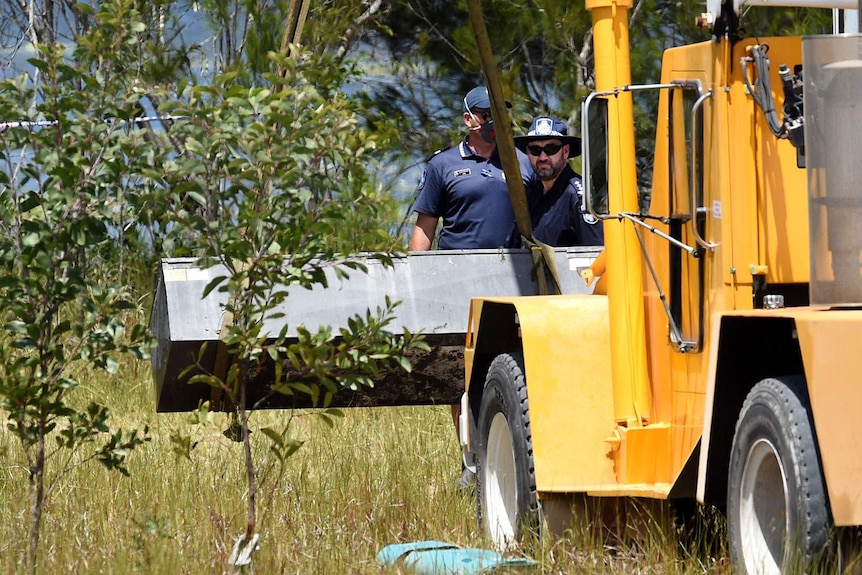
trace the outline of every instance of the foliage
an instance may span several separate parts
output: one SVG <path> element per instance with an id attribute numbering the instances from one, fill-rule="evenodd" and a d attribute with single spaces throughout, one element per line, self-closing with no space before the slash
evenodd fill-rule
<path id="1" fill-rule="evenodd" d="M 275 367 L 269 393 L 307 393 L 323 408 L 341 387 L 371 386 L 381 367 L 411 368 L 404 355 L 410 349 L 427 347 L 416 334 L 388 332 L 396 303 L 353 319 L 337 334 L 325 326 L 315 332 L 299 325 L 297 342 L 288 341 L 284 304 L 292 290 L 327 284 L 326 268 L 331 268 L 336 275 L 365 268 L 361 261 L 342 255 L 360 249 L 381 250 L 371 256 L 389 263 L 394 240 L 377 224 L 379 209 L 387 203 L 375 188 L 376 155 L 388 134 L 361 130 L 361 108 L 340 89 L 352 69 L 334 59 L 293 49 L 291 56 L 272 56 L 287 73 L 286 81 L 269 74 L 267 87 L 246 87 L 232 73 L 217 77 L 212 85 L 189 86 L 182 100 L 164 105 L 163 111 L 180 118 L 170 129 L 170 137 L 179 144 L 179 154 L 147 173 L 153 184 L 149 204 L 177 234 L 173 244 L 198 255 L 202 266 L 219 265 L 222 272 L 207 287 L 203 296 L 216 289 L 226 294 L 225 318 L 220 339 L 228 351 L 227 370 L 194 374 L 189 381 L 206 383 L 222 391 L 239 418 L 233 435 L 245 442 L 249 489 L 249 519 L 246 534 L 238 543 L 238 549 L 254 541 L 256 476 L 249 439 L 248 386 L 253 374 L 271 362 Z M 279 458 L 285 459 L 298 447 L 287 440 L 283 431 L 268 429 L 264 434 Z M 177 436 L 181 448 L 189 443 Z"/>
<path id="2" fill-rule="evenodd" d="M 341 90 L 355 70 L 341 59 L 299 56 L 279 62 L 288 71 L 290 86 L 269 76 L 270 88 L 242 87 L 236 74 L 221 75 L 212 86 L 178 84 L 183 97 L 163 107 L 183 118 L 163 131 L 139 121 L 146 109 L 172 93 L 169 72 L 183 69 L 163 58 L 149 58 L 164 38 L 143 22 L 163 16 L 164 3 L 137 12 L 134 1 L 103 2 L 98 12 L 83 4 L 74 7 L 84 30 L 71 60 L 61 48 L 43 48 L 40 59 L 31 61 L 40 81 L 22 78 L 6 82 L 0 100 L 0 117 L 25 120 L 0 134 L 6 168 L 3 173 L 0 296 L 8 308 L 7 337 L 0 344 L 3 408 L 9 412 L 10 429 L 21 439 L 28 462 L 33 507 L 30 564 L 34 569 L 43 504 L 57 483 L 42 488 L 48 461 L 107 436 L 91 457 L 123 472 L 126 453 L 148 437 L 109 429 L 107 409 L 97 402 L 79 409 L 68 401 L 80 384 L 69 372 L 77 360 L 115 372 L 119 353 L 145 358 L 149 342 L 143 322 L 123 323 L 135 309 L 123 263 L 129 247 L 163 249 L 220 258 L 229 271 L 220 287 L 231 294 L 223 340 L 235 353 L 230 370 L 219 383 L 242 417 L 242 428 L 247 431 L 243 386 L 250 367 L 280 358 L 272 393 L 309 393 L 323 405 L 339 387 L 368 386 L 381 367 L 410 368 L 402 352 L 423 345 L 417 335 L 389 333 L 396 303 L 350 321 L 349 328 L 334 334 L 326 326 L 315 332 L 301 328 L 299 343 L 287 343 L 283 334 L 265 334 L 263 320 L 277 320 L 289 287 L 305 287 L 325 281 L 325 267 L 341 270 L 363 267 L 339 254 L 359 249 L 382 250 L 377 257 L 387 260 L 395 242 L 379 222 L 391 221 L 390 202 L 375 186 L 375 157 L 391 126 L 381 121 L 372 134 L 362 126 L 361 110 Z M 276 455 L 284 460 L 299 446 L 284 438 L 284 431 L 264 430 Z M 44 447 L 49 435 L 58 439 L 56 448 Z M 146 245 L 137 234 L 142 228 L 150 232 Z M 249 466 L 253 511 L 254 468 Z M 66 473 L 62 464 L 52 481 Z"/>
<path id="3" fill-rule="evenodd" d="M 22 225 L 26 233 L 8 235 L 26 249 L 50 236 L 72 243 L 62 251 L 62 265 L 42 265 L 46 275 L 37 279 L 20 272 L 26 287 L 9 284 L 5 296 L 21 295 L 38 282 L 52 290 L 55 273 L 81 289 L 66 289 L 56 306 L 40 316 L 52 328 L 74 303 L 82 310 L 78 322 L 60 320 L 45 340 L 53 346 L 52 333 L 66 336 L 90 329 L 94 338 L 82 337 L 81 353 L 68 338 L 63 344 L 84 359 L 113 370 L 116 362 L 107 351 L 145 351 L 120 346 L 122 312 L 131 299 L 122 285 L 126 246 L 149 253 L 196 254 L 206 263 L 220 262 L 227 273 L 208 288 L 228 292 L 227 318 L 221 338 L 231 352 L 226 372 L 196 376 L 222 390 L 240 418 L 237 427 L 245 443 L 249 490 L 248 542 L 254 531 L 256 472 L 251 456 L 245 398 L 249 373 L 267 361 L 277 367 L 270 393 L 307 393 L 323 406 L 339 388 L 370 385 L 381 368 L 410 369 L 403 352 L 425 345 L 413 333 L 390 334 L 395 303 L 353 319 L 338 334 L 323 326 L 315 332 L 300 326 L 298 343 L 287 342 L 284 329 L 269 334 L 267 322 L 283 320 L 280 307 L 291 290 L 326 282 L 325 270 L 360 270 L 364 265 L 341 254 L 367 249 L 386 262 L 397 241 L 387 233 L 395 205 L 377 186 L 376 159 L 390 140 L 391 121 L 365 122 L 357 103 L 343 92 L 356 70 L 344 57 L 374 14 L 350 2 L 326 5 L 334 25 L 311 28 L 319 52 L 315 57 L 290 46 L 292 57 L 269 57 L 278 46 L 288 2 L 202 3 L 216 30 L 216 70 L 223 70 L 209 86 L 177 81 L 192 66 L 207 71 L 178 37 L 183 2 L 146 3 L 119 0 L 101 3 L 98 12 L 89 4 L 45 4 L 37 18 L 4 6 L 32 42 L 79 34 L 74 61 L 66 61 L 60 48 L 48 50 L 43 61 L 31 62 L 56 94 L 15 83 L 16 104 L 3 109 L 3 117 L 47 118 L 36 132 L 9 132 L 7 163 L 25 162 L 7 195 L 16 206 L 9 226 Z M 279 460 L 287 459 L 297 447 L 282 432 L 267 428 L 262 432 Z M 44 189 L 65 191 L 66 218 L 38 195 Z M 88 430 L 102 430 L 107 413 L 94 409 L 76 416 Z M 175 115 L 141 129 L 141 118 L 158 107 Z M 10 322 L 8 330 L 22 332 L 5 350 L 23 348 L 28 324 Z M 119 261 L 120 267 L 104 266 L 105 277 L 89 277 L 90 265 Z M 26 269 L 34 260 L 16 259 L 10 247 L 6 260 Z M 104 463 L 121 467 L 123 454 L 117 449 Z M 69 357 L 50 347 L 43 355 L 61 362 Z M 36 237 L 30 228 L 40 216 L 48 220 Z M 69 436 L 83 442 L 84 434 L 69 423 Z M 133 336 L 143 342 L 144 326 L 136 323 Z M 37 102 L 41 115 L 28 112 L 27 102 Z M 192 449 L 176 434 L 177 450 Z M 278 65 L 288 77 L 267 74 Z M 103 312 L 115 322 L 101 327 Z M 31 371 L 44 375 L 49 370 L 41 365 Z"/>
<path id="4" fill-rule="evenodd" d="M 790 35 L 828 34 L 832 32 L 832 9 L 812 9 L 785 7 L 772 7 L 765 9 L 753 9 L 749 7 L 744 10 L 740 18 L 740 35 L 747 37 Z"/>
<path id="5" fill-rule="evenodd" d="M 38 53 L 37 46 L 50 46 L 55 44 L 75 46 L 82 37 L 87 37 L 104 18 L 106 9 L 110 10 L 114 3 L 91 0 L 79 2 L 56 2 L 52 0 L 33 0 L 29 2 L 0 2 L 0 61 L 4 70 L 19 69 L 24 62 L 21 56 L 31 48 Z M 145 2 L 138 0 L 133 2 L 124 2 L 124 11 L 134 10 L 138 22 L 146 24 L 135 31 L 137 42 L 127 47 L 138 53 L 138 74 L 148 85 L 165 84 L 178 77 L 178 73 L 187 74 L 198 47 L 186 44 L 182 38 L 186 27 L 180 20 L 190 21 L 186 14 L 193 4 L 180 0 L 161 0 Z"/>
<path id="6" fill-rule="evenodd" d="M 452 464 L 460 455 L 448 406 L 348 409 L 333 429 L 309 412 L 260 411 L 256 415 L 256 426 L 281 428 L 291 416 L 292 440 L 305 443 L 288 461 L 280 477 L 271 477 L 278 469 L 263 440 L 254 446 L 265 481 L 279 480 L 278 488 L 260 496 L 261 549 L 254 557 L 253 573 L 387 575 L 406 574 L 404 566 L 382 568 L 374 558 L 388 544 L 435 539 L 487 550 L 489 544 L 476 523 L 474 500 L 457 492 Z M 243 518 L 242 500 L 246 486 L 237 462 L 242 447 L 221 435 L 226 415 L 211 413 L 209 424 L 190 427 L 185 423 L 190 414 L 146 414 L 150 403 L 142 389 L 152 385 L 145 365 L 125 363 L 121 368 L 122 387 L 100 374 L 83 375 L 90 392 L 106 399 L 121 426 L 136 425 L 151 417 L 153 441 L 138 449 L 129 461 L 130 479 L 94 472 L 93 465 L 77 468 L 69 478 L 68 497 L 56 498 L 48 515 L 43 539 L 47 552 L 39 570 L 44 573 L 226 573 L 235 522 Z M 718 531 L 704 533 L 711 554 L 679 553 L 679 541 L 662 524 L 646 526 L 630 544 L 607 548 L 593 533 L 597 523 L 581 517 L 561 536 L 545 538 L 531 557 L 541 563 L 537 569 L 518 571 L 525 574 L 684 575 L 729 575 L 732 571 Z M 24 475 L 5 457 L 0 463 L 0 573 L 19 573 L 16 525 L 26 506 L 18 494 Z M 172 455 L 169 428 L 183 426 L 191 435 L 190 459 Z M 0 433 L 0 453 L 4 452 L 9 435 Z"/>
<path id="7" fill-rule="evenodd" d="M 137 93 L 131 88 L 130 75 L 115 72 L 135 60 L 130 48 L 141 25 L 126 3 L 104 4 L 98 16 L 100 24 L 83 37 L 74 62 L 67 62 L 60 47 L 44 47 L 39 58 L 30 61 L 39 74 L 39 83 L 24 77 L 4 82 L 0 90 L 0 116 L 29 122 L 0 132 L 0 152 L 4 168 L 0 173 L 0 300 L 5 313 L 0 348 L 0 406 L 8 414 L 7 428 L 19 441 L 25 457 L 29 481 L 30 527 L 28 567 L 35 570 L 42 514 L 61 477 L 88 458 L 126 474 L 126 454 L 148 439 L 147 431 L 111 429 L 108 409 L 97 400 L 81 407 L 74 397 L 79 385 L 74 369 L 82 363 L 114 374 L 123 355 L 147 359 L 151 342 L 144 325 L 133 318 L 138 308 L 120 270 L 110 264 L 120 259 L 115 240 L 126 223 L 121 201 L 129 175 L 147 153 L 147 143 L 127 121 L 136 114 Z M 91 450 L 80 461 L 72 457 L 86 446 Z"/>
<path id="8" fill-rule="evenodd" d="M 199 5 L 213 35 L 214 72 L 219 73 L 229 72 L 236 74 L 238 82 L 260 85 L 271 68 L 269 54 L 287 50 L 283 36 L 294 2 L 285 0 L 202 0 Z M 368 31 L 376 29 L 378 13 L 385 2 L 357 2 L 350 0 L 329 0 L 319 3 L 307 2 L 308 24 L 302 28 L 302 44 L 313 47 L 316 53 L 329 55 L 339 60 L 345 59 L 359 41 L 365 38 Z"/>
<path id="9" fill-rule="evenodd" d="M 337 534 L 322 546 L 334 554 L 370 526 L 375 534 L 360 551 L 366 564 L 373 564 L 371 547 L 396 539 L 435 537 L 455 525 L 452 538 L 483 544 L 464 522 L 463 502 L 446 489 L 454 445 L 441 455 L 424 442 L 451 437 L 451 422 L 443 412 L 435 430 L 412 429 L 396 416 L 386 431 L 387 451 L 362 434 L 375 428 L 365 420 L 332 441 L 347 452 L 320 441 L 306 460 L 293 457 L 304 441 L 288 435 L 285 421 L 267 417 L 252 445 L 244 387 L 256 366 L 273 362 L 278 373 L 270 393 L 307 393 L 323 406 L 337 389 L 369 385 L 381 367 L 408 369 L 403 352 L 423 344 L 412 334 L 389 334 L 395 303 L 352 319 L 345 331 L 301 327 L 295 343 L 267 327 L 284 321 L 281 310 L 291 291 L 326 281 L 326 269 L 353 271 L 362 265 L 345 254 L 360 249 L 376 251 L 383 260 L 396 242 L 386 233 L 392 207 L 379 185 L 380 160 L 398 152 L 393 126 L 407 149 L 421 157 L 449 141 L 462 94 L 481 79 L 463 2 L 358 2 L 334 0 L 314 4 L 305 38 L 316 54 L 269 55 L 280 43 L 281 23 L 289 3 L 283 0 L 54 2 L 0 3 L 0 41 L 10 55 L 28 40 L 39 45 L 32 76 L 5 81 L 0 89 L 0 119 L 26 121 L 27 130 L 7 127 L 0 133 L 0 299 L 6 312 L 0 343 L 0 405 L 9 422 L 0 440 L 0 452 L 7 455 L 11 437 L 25 454 L 30 522 L 28 564 L 34 569 L 44 506 L 64 478 L 74 477 L 76 490 L 89 489 L 127 505 L 86 506 L 87 498 L 56 498 L 69 517 L 58 517 L 48 535 L 51 546 L 68 534 L 66 563 L 51 556 L 55 568 L 114 570 L 129 566 L 123 547 L 90 558 L 86 552 L 131 540 L 136 566 L 143 570 L 153 563 L 189 571 L 189 558 L 213 561 L 212 542 L 223 549 L 231 493 L 250 498 L 247 537 L 256 531 L 254 509 L 261 452 L 290 467 L 292 483 L 272 492 L 272 501 L 283 503 L 264 526 L 276 534 L 287 525 L 301 533 L 295 545 L 271 546 L 275 567 L 319 557 L 321 534 Z M 209 288 L 229 295 L 223 341 L 230 346 L 229 369 L 194 376 L 222 391 L 237 408 L 238 423 L 231 427 L 243 441 L 246 477 L 232 476 L 233 449 L 185 427 L 172 435 L 177 461 L 165 463 L 166 447 L 149 451 L 150 460 L 136 468 L 145 479 L 120 486 L 91 474 L 94 464 L 128 472 L 127 453 L 149 439 L 148 432 L 125 431 L 140 425 L 140 404 L 121 428 L 110 423 L 106 397 L 118 389 L 116 369 L 147 354 L 148 344 L 124 261 L 143 250 L 197 256 L 226 270 Z M 549 111 L 576 123 L 580 98 L 591 87 L 589 15 L 578 2 L 545 0 L 518 4 L 490 0 L 485 11 L 520 128 L 534 113 Z M 633 16 L 633 64 L 635 82 L 656 80 L 660 49 L 709 36 L 691 25 L 699 3 L 652 0 L 639 2 Z M 763 34 L 811 25 L 823 32 L 822 21 L 801 20 L 794 8 L 752 12 L 742 22 L 749 33 Z M 181 38 L 199 5 L 213 24 L 218 65 L 209 68 L 209 54 Z M 6 541 L 26 511 L 2 489 Z M 361 39 L 370 56 L 362 64 L 377 75 L 360 77 L 346 58 Z M 159 108 L 182 118 L 161 128 L 132 121 Z M 590 569 L 603 560 L 566 551 L 571 561 L 555 570 Z M 646 133 L 654 116 L 645 103 L 637 114 L 638 131 Z M 317 524 L 321 502 L 331 505 L 330 524 Z M 447 523 L 440 495 L 460 512 Z M 289 72 L 286 83 L 268 74 L 276 63 Z M 346 571 L 357 559 L 352 547 L 337 566 Z M 100 381 L 89 391 L 81 384 L 81 372 Z M 223 458 L 199 456 L 215 444 Z M 409 491 L 402 483 L 419 475 L 423 479 Z M 143 244 L 136 235 L 142 227 L 151 234 Z M 337 413 L 317 411 L 325 424 Z M 204 406 L 191 417 L 208 421 Z M 201 86 L 204 71 L 217 79 Z M 193 523 L 196 538 L 181 532 Z M 189 510 L 202 492 L 207 500 Z"/>
<path id="10" fill-rule="evenodd" d="M 494 53 L 498 56 L 504 92 L 513 105 L 512 112 L 516 135 L 525 132 L 533 115 L 550 113 L 563 119 L 578 133 L 580 122 L 580 103 L 594 85 L 591 16 L 581 1 L 565 0 L 539 0 L 517 4 L 495 0 L 483 1 L 483 10 Z M 387 45 L 397 55 L 413 47 L 405 39 L 414 35 L 426 64 L 449 81 L 444 86 L 451 91 L 442 101 L 449 104 L 445 110 L 434 111 L 433 121 L 424 124 L 425 130 L 404 141 L 423 155 L 448 139 L 453 116 L 459 112 L 457 96 L 483 80 L 465 3 L 427 2 L 402 0 L 395 3 L 386 22 L 393 29 Z M 665 2 L 661 0 L 640 0 L 632 11 L 632 69 L 634 83 L 658 81 L 661 49 L 680 43 L 708 38 L 708 34 L 682 22 L 691 23 L 703 8 L 692 2 Z M 395 99 L 388 90 L 383 98 L 391 113 L 404 111 L 424 119 L 430 109 L 409 89 L 413 84 L 405 77 Z M 650 162 L 656 102 L 641 99 L 637 113 L 638 143 L 643 143 L 641 153 Z M 422 68 L 413 63 L 407 71 L 403 65 L 395 67 L 402 73 Z M 428 82 L 417 83 L 424 91 Z"/>
<path id="11" fill-rule="evenodd" d="M 481 2 L 494 52 L 498 57 L 504 92 L 511 101 L 515 135 L 525 132 L 532 116 L 548 112 L 567 121 L 575 133 L 579 131 L 581 101 L 594 85 L 591 18 L 582 0 L 537 0 L 515 3 L 504 0 L 486 0 Z M 385 39 L 388 51 L 394 56 L 397 85 L 382 88 L 375 98 L 386 114 L 408 116 L 403 141 L 419 158 L 452 141 L 453 117 L 459 117 L 458 96 L 483 80 L 464 0 L 455 4 L 437 0 L 399 0 L 393 4 L 384 22 L 390 32 Z M 710 40 L 710 32 L 695 26 L 695 19 L 704 11 L 703 3 L 690 0 L 638 0 L 632 4 L 630 27 L 632 82 L 641 84 L 659 82 L 662 50 L 676 46 Z M 822 33 L 829 30 L 830 11 L 754 7 L 742 15 L 742 31 L 748 35 Z M 636 98 L 635 122 L 639 177 L 646 190 L 650 185 L 657 98 L 641 97 Z M 422 95 L 430 90 L 443 105 L 436 106 Z M 434 76 L 424 78 L 430 68 Z"/>

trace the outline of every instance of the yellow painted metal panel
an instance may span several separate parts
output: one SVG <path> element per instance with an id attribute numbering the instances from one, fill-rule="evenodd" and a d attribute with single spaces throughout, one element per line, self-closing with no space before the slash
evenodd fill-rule
<path id="1" fill-rule="evenodd" d="M 833 311 L 804 312 L 796 316 L 796 325 L 803 357 L 817 436 L 835 525 L 862 525 L 862 427 L 859 423 L 859 415 L 862 411 L 862 378 L 857 360 L 862 339 L 862 311 Z"/>
<path id="2" fill-rule="evenodd" d="M 755 145 L 754 128 L 758 111 L 741 78 L 738 62 L 739 55 L 736 51 L 730 59 L 736 58 L 735 75 L 727 87 L 726 97 L 728 109 L 728 128 L 733 140 L 728 142 L 725 205 L 727 209 L 726 222 L 731 242 L 726 248 L 723 264 L 728 284 L 743 293 L 735 300 L 738 307 L 750 308 L 752 304 L 750 295 L 753 281 L 748 266 L 760 261 L 757 238 L 757 198 L 753 149 Z"/>
<path id="3" fill-rule="evenodd" d="M 767 266 L 767 282 L 772 283 L 806 282 L 809 278 L 808 213 L 807 176 L 804 168 L 796 167 L 796 150 L 787 139 L 778 139 L 770 132 L 761 110 L 755 108 L 751 97 L 746 94 L 733 110 L 741 122 L 751 122 L 752 115 L 756 121 L 752 136 L 754 147 L 745 160 L 749 172 L 749 182 L 756 181 L 757 217 L 758 227 L 749 226 L 746 233 L 759 235 L 758 260 L 749 262 Z M 801 37 L 772 37 L 745 40 L 734 46 L 734 55 L 737 59 L 743 56 L 747 47 L 759 42 L 769 45 L 768 55 L 771 61 L 770 76 L 774 99 L 779 110 L 784 98 L 778 73 L 781 64 L 785 64 L 791 69 L 802 62 Z M 734 76 L 738 86 L 742 86 L 740 67 L 735 67 Z"/>
<path id="4" fill-rule="evenodd" d="M 751 267 L 765 270 L 768 283 L 808 281 L 807 211 L 804 172 L 795 166 L 795 149 L 786 141 L 778 141 L 768 129 L 764 116 L 745 87 L 739 60 L 753 40 L 745 40 L 734 46 L 723 40 L 670 49 L 663 55 L 662 83 L 697 80 L 714 95 L 704 103 L 703 127 L 704 197 L 702 204 L 707 214 L 705 238 L 717 244 L 715 251 L 703 253 L 705 301 L 703 324 L 704 340 L 700 353 L 679 353 L 669 342 L 669 322 L 660 298 L 661 289 L 645 285 L 649 368 L 657 422 L 669 422 L 672 427 L 672 469 L 679 472 L 698 441 L 704 422 L 708 373 L 714 361 L 712 332 L 715 312 L 753 307 Z M 669 118 L 678 127 L 683 119 L 669 114 L 669 95 L 665 95 L 660 106 L 651 212 L 660 215 L 684 211 L 689 207 L 687 169 L 674 162 L 674 170 L 686 169 L 674 179 L 669 166 Z M 671 299 L 682 297 L 680 326 L 684 335 L 697 332 L 697 309 L 699 280 L 695 273 L 699 262 L 683 257 L 680 266 L 682 294 L 672 294 L 667 242 L 656 236 L 648 236 L 645 243 L 665 294 Z M 782 62 L 792 66 L 800 61 L 801 46 L 798 38 L 762 38 L 770 47 L 772 86 L 780 91 L 777 69 Z M 690 246 L 695 244 L 687 225 L 680 239 Z M 779 110 L 783 94 L 774 93 Z M 682 150 L 676 150 L 678 157 L 686 158 Z"/>
<path id="5" fill-rule="evenodd" d="M 675 392 L 673 398 L 674 406 L 673 410 L 675 417 L 672 422 L 672 439 L 670 467 L 673 475 L 670 479 L 674 479 L 681 471 L 701 437 L 703 429 L 703 416 L 706 397 L 704 393 L 682 392 Z"/>
<path id="6" fill-rule="evenodd" d="M 781 89 L 778 77 L 778 63 L 794 64 L 801 62 L 801 46 L 799 38 L 765 38 L 757 40 L 744 40 L 734 45 L 732 53 L 728 41 L 702 43 L 668 50 L 664 56 L 662 81 L 701 79 L 705 90 L 713 90 L 713 97 L 707 102 L 704 129 L 705 206 L 714 224 L 707 239 L 719 244 L 720 276 L 731 289 L 728 294 L 735 297 L 741 288 L 749 294 L 752 282 L 751 265 L 763 266 L 771 283 L 808 281 L 808 250 L 806 233 L 808 226 L 804 170 L 795 167 L 795 150 L 788 141 L 776 139 L 768 129 L 764 116 L 745 87 L 739 62 L 747 47 L 760 40 L 770 45 L 772 87 Z M 662 135 L 657 136 L 655 189 L 659 189 L 668 176 L 661 169 Z M 751 298 L 742 293 L 733 306 L 744 308 L 751 307 Z M 779 108 L 783 97 L 781 93 L 773 93 Z"/>
<path id="7" fill-rule="evenodd" d="M 513 298 L 521 324 L 532 432 L 537 488 L 541 491 L 585 491 L 588 486 L 612 485 L 616 483 L 608 439 L 615 426 L 614 420 L 607 297 L 594 296 L 547 296 Z"/>
<path id="8" fill-rule="evenodd" d="M 649 368 L 654 402 L 655 421 L 671 424 L 669 476 L 671 480 L 679 474 L 698 442 L 703 423 L 706 376 L 710 346 L 711 310 L 733 306 L 733 295 L 726 293 L 724 271 L 732 243 L 729 186 L 730 161 L 729 157 L 728 92 L 724 89 L 729 51 L 726 43 L 704 42 L 666 51 L 663 58 L 662 83 L 699 81 L 703 92 L 711 91 L 713 95 L 704 102 L 702 127 L 703 197 L 700 205 L 706 209 L 705 239 L 718 245 L 715 251 L 703 250 L 698 258 L 684 254 L 680 254 L 681 291 L 674 291 L 668 242 L 656 235 L 648 235 L 644 238 L 650 260 L 659 279 L 660 288 L 650 280 L 644 290 L 646 303 Z M 682 91 L 664 91 L 661 96 L 657 134 L 654 178 L 650 213 L 656 215 L 681 214 L 691 212 L 690 185 L 690 109 L 684 104 Z M 681 353 L 670 342 L 670 323 L 661 295 L 680 302 L 680 329 L 687 339 L 696 338 L 702 330 L 704 334 L 701 351 Z M 682 226 L 681 241 L 690 246 L 697 245 L 689 223 Z M 673 139 L 669 127 L 671 102 L 673 106 Z M 670 161 L 670 141 L 676 146 L 674 162 Z M 705 290 L 703 317 L 700 311 L 701 289 Z M 754 218 L 754 203 L 752 199 L 750 218 Z M 660 228 L 670 234 L 669 225 Z M 702 265 L 704 273 L 701 281 L 699 269 Z"/>
<path id="9" fill-rule="evenodd" d="M 660 499 L 665 499 L 673 486 L 669 484 L 630 484 L 617 487 L 609 486 L 602 486 L 587 491 L 587 495 L 601 497 L 638 497 Z"/>
<path id="10" fill-rule="evenodd" d="M 670 426 L 666 424 L 655 424 L 648 426 L 630 429 L 621 429 L 622 443 L 619 455 L 617 476 L 621 484 L 669 484 L 671 477 L 670 468 L 671 444 L 670 440 L 671 432 Z"/>

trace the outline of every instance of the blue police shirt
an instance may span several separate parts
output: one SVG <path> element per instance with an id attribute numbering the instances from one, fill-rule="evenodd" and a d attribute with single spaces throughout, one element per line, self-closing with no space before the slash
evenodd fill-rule
<path id="1" fill-rule="evenodd" d="M 512 233 L 515 217 L 499 155 L 496 151 L 489 160 L 473 152 L 466 143 L 466 139 L 456 147 L 449 148 L 438 153 L 430 159 L 419 183 L 419 193 L 413 207 L 415 212 L 442 219 L 443 223 L 438 243 L 438 249 L 472 249 L 506 247 L 513 247 L 514 237 Z M 524 153 L 517 150 L 521 172 L 527 188 L 539 181 Z"/>
<path id="2" fill-rule="evenodd" d="M 603 223 L 587 213 L 583 201 L 583 188 L 580 176 L 567 164 L 550 190 L 545 193 L 542 185 L 535 186 L 529 189 L 528 196 L 534 237 L 550 246 L 565 247 L 578 245 L 595 246 L 603 245 Z"/>

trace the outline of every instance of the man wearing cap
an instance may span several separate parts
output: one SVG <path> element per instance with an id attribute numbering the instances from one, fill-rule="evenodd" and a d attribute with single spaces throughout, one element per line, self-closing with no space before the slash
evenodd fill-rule
<path id="1" fill-rule="evenodd" d="M 586 211 L 583 194 L 584 190 L 581 178 L 568 163 L 568 159 L 581 154 L 581 138 L 567 135 L 567 125 L 553 116 L 535 116 L 527 135 L 514 138 L 517 148 L 527 153 L 532 168 L 541 180 L 542 185 L 527 189 L 528 201 L 533 228 L 533 234 L 536 239 L 551 246 L 562 247 L 579 245 L 596 246 L 604 244 L 602 223 Z"/>
<path id="2" fill-rule="evenodd" d="M 431 249 L 439 219 L 443 221 L 437 249 L 471 249 L 512 247 L 515 217 L 496 144 L 496 140 L 487 89 L 481 85 L 469 91 L 463 100 L 463 120 L 468 129 L 468 135 L 458 145 L 436 153 L 429 161 L 419 183 L 419 192 L 413 208 L 417 216 L 410 243 L 410 250 L 422 251 Z M 528 159 L 521 153 L 517 153 L 525 186 L 538 184 L 538 179 L 531 168 Z"/>
<path id="3" fill-rule="evenodd" d="M 468 130 L 466 137 L 456 146 L 435 153 L 428 162 L 419 183 L 417 198 L 413 207 L 417 217 L 409 246 L 411 251 L 431 250 L 439 219 L 443 220 L 437 247 L 442 250 L 514 247 L 519 240 L 513 232 L 515 228 L 515 216 L 497 148 L 489 95 L 484 85 L 469 90 L 463 100 L 463 121 Z M 539 186 L 539 181 L 525 155 L 517 152 L 525 188 Z M 457 486 L 463 491 L 471 491 L 474 479 L 472 473 L 464 467 Z M 460 404 L 452 404 L 452 413 L 456 434 L 459 430 Z"/>

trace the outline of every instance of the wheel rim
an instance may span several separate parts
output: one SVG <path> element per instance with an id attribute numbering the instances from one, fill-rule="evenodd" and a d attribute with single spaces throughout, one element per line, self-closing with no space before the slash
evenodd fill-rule
<path id="1" fill-rule="evenodd" d="M 760 438 L 750 449 L 743 471 L 739 509 L 741 545 L 746 571 L 751 575 L 780 575 L 785 552 L 785 544 L 789 530 L 786 474 L 776 449 L 770 441 Z"/>
<path id="2" fill-rule="evenodd" d="M 516 539 L 517 495 L 513 443 L 508 423 L 503 413 L 497 413 L 492 420 L 488 435 L 486 466 L 484 472 L 484 492 L 485 514 L 488 533 L 498 547 L 505 548 Z"/>

